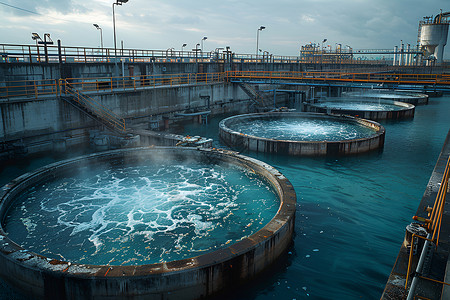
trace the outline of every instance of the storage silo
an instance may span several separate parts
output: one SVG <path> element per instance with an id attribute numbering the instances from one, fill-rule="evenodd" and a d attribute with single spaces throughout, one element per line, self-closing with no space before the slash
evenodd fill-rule
<path id="1" fill-rule="evenodd" d="M 449 27 L 450 19 L 450 12 L 445 12 L 447 13 L 442 13 L 436 16 L 432 22 L 432 18 L 427 18 L 427 21 L 420 22 L 419 30 L 420 32 L 420 44 L 421 48 L 424 52 L 424 56 L 430 61 L 435 61 L 439 64 L 443 62 L 443 58 L 444 48 L 447 42 L 448 31 Z"/>

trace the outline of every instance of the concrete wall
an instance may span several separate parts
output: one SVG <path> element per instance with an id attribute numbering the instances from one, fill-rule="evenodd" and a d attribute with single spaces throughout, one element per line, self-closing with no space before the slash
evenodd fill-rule
<path id="1" fill-rule="evenodd" d="M 356 69 L 371 68 L 379 68 L 379 66 L 361 65 L 330 64 L 322 65 L 307 63 L 249 63 L 242 60 L 241 62 L 229 63 L 221 63 L 211 62 L 212 63 L 179 62 L 129 63 L 129 62 L 124 63 L 123 68 L 121 63 L 118 64 L 118 76 L 162 75 L 167 74 L 192 73 L 215 73 L 227 71 L 294 71 L 298 72 L 303 71 L 321 70 L 325 71 L 330 70 L 336 70 L 348 68 Z M 106 77 L 115 76 L 115 63 L 65 63 L 61 65 L 54 63 L 0 63 L 0 86 L 4 86 L 8 81 L 25 80 L 35 80 L 67 78 L 83 78 Z"/>
<path id="2" fill-rule="evenodd" d="M 11 154 L 18 149 L 22 152 L 36 152 L 53 150 L 56 144 L 63 152 L 65 147 L 60 147 L 63 139 L 66 146 L 89 142 L 89 130 L 103 127 L 87 115 L 61 99 L 53 97 L 34 99 L 0 100 L 0 152 L 7 152 Z M 212 114 L 240 111 L 247 112 L 250 103 L 247 95 L 238 85 L 223 83 L 216 84 L 201 84 L 192 86 L 151 88 L 138 90 L 134 92 L 108 92 L 91 95 L 96 100 L 122 117 L 126 118 L 127 126 L 143 122 L 150 123 L 156 116 L 170 118 L 177 112 L 183 112 L 187 109 L 210 110 Z M 209 107 L 206 98 L 200 98 L 200 96 L 210 96 Z"/>

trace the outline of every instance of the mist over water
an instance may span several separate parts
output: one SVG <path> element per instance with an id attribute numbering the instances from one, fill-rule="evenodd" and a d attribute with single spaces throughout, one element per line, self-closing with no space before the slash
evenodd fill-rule
<path id="1" fill-rule="evenodd" d="M 79 263 L 105 265 L 138 265 L 189 258 L 224 247 L 254 233 L 268 223 L 278 210 L 279 202 L 272 189 L 256 175 L 245 169 L 227 165 L 207 165 L 195 162 L 181 163 L 166 161 L 162 164 L 98 168 L 85 167 L 76 175 L 37 185 L 23 194 L 15 203 L 6 219 L 5 228 L 10 238 L 25 248 L 49 257 Z"/>
<path id="2" fill-rule="evenodd" d="M 322 118 L 295 118 L 283 117 L 285 118 L 251 119 L 244 120 L 229 125 L 230 129 L 245 134 L 264 138 L 281 140 L 304 141 L 336 141 L 366 138 L 374 135 L 377 132 L 373 129 L 354 122 L 350 122 L 345 120 L 333 119 L 329 120 Z"/>

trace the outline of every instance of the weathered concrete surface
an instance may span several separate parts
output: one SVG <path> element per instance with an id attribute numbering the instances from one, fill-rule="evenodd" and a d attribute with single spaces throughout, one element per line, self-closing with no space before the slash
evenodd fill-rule
<path id="1" fill-rule="evenodd" d="M 17 195 L 38 181 L 47 180 L 72 170 L 81 162 L 90 164 L 107 163 L 115 159 L 130 161 L 145 159 L 151 160 L 152 155 L 171 155 L 182 158 L 187 157 L 207 162 L 223 162 L 242 166 L 252 170 L 267 180 L 280 200 L 280 207 L 275 217 L 258 232 L 226 248 L 192 258 L 177 261 L 138 266 L 102 266 L 84 265 L 49 259 L 23 249 L 8 238 L 0 227 L 0 276 L 19 291 L 39 299 L 196 299 L 213 295 L 227 289 L 234 288 L 246 282 L 274 263 L 291 242 L 294 229 L 296 202 L 295 192 L 289 181 L 276 170 L 264 163 L 235 153 L 215 150 L 200 150 L 193 148 L 156 148 L 148 147 L 113 151 L 95 154 L 50 165 L 34 172 L 23 175 L 4 187 L 0 193 L 0 218 L 4 218 L 9 206 Z"/>
<path id="2" fill-rule="evenodd" d="M 355 102 L 385 104 L 397 105 L 400 109 L 393 111 L 383 111 L 375 110 L 371 111 L 367 110 L 347 109 L 331 108 L 320 106 L 316 103 L 304 103 L 304 107 L 306 112 L 326 113 L 336 114 L 340 114 L 349 115 L 365 119 L 372 120 L 397 119 L 406 119 L 413 118 L 415 113 L 415 106 L 411 104 L 397 101 L 385 100 L 367 100 L 346 98 L 340 99 L 327 98 L 326 102 L 338 103 Z"/>
<path id="3" fill-rule="evenodd" d="M 384 145 L 385 129 L 379 124 L 372 121 L 346 116 L 342 116 L 313 113 L 272 112 L 268 113 L 250 114 L 231 117 L 221 121 L 219 125 L 219 134 L 222 141 L 231 147 L 241 150 L 246 149 L 259 152 L 283 154 L 285 155 L 306 156 L 341 155 L 347 155 L 361 153 L 382 148 Z M 331 119 L 345 119 L 374 129 L 376 133 L 372 136 L 368 138 L 338 141 L 296 141 L 278 140 L 267 138 L 253 136 L 234 131 L 229 126 L 234 123 L 240 122 L 244 119 L 271 118 L 279 118 L 281 117 L 294 117 L 305 118 L 309 117 Z"/>
<path id="4" fill-rule="evenodd" d="M 0 99 L 0 151 L 16 151 L 18 142 L 25 147 L 28 153 L 46 151 L 50 151 L 64 139 L 67 146 L 89 142 L 89 131 L 100 127 L 100 125 L 83 112 L 59 98 L 53 96 L 34 99 Z M 201 84 L 188 86 L 147 88 L 129 92 L 106 92 L 93 94 L 91 97 L 126 120 L 128 126 L 138 122 L 151 122 L 155 115 L 163 115 L 170 118 L 175 112 L 182 112 L 188 109 L 209 109 L 212 114 L 225 113 L 232 111 L 241 111 L 249 105 L 248 95 L 237 85 L 225 83 L 215 83 L 213 84 Z M 203 98 L 199 96 L 209 96 L 209 102 Z"/>

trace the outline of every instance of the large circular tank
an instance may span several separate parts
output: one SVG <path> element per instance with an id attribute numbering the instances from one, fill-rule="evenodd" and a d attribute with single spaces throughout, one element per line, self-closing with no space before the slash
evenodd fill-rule
<path id="1" fill-rule="evenodd" d="M 304 156 L 339 155 L 345 155 L 361 153 L 382 148 L 384 144 L 385 129 L 381 125 L 375 122 L 350 116 L 313 113 L 269 112 L 234 116 L 221 121 L 219 125 L 219 132 L 221 140 L 226 144 L 240 151 L 249 150 L 260 152 Z"/>
<path id="2" fill-rule="evenodd" d="M 148 148 L 125 149 L 95 154 L 56 163 L 20 177 L 4 187 L 0 194 L 0 216 L 2 220 L 0 231 L 0 276 L 19 291 L 36 299 L 195 299 L 210 296 L 248 281 L 275 262 L 291 243 L 294 225 L 296 198 L 292 185 L 283 175 L 265 163 L 228 151 L 182 148 L 146 147 Z M 68 220 L 61 214 L 55 223 L 46 218 L 48 232 L 65 222 L 70 231 L 67 235 L 70 240 L 88 224 L 96 223 L 94 231 L 102 227 L 97 218 L 120 215 L 122 208 L 128 211 L 133 207 L 128 203 L 122 203 L 124 197 L 137 197 L 132 190 L 165 186 L 163 168 L 153 178 L 145 173 L 141 178 L 145 184 L 123 185 L 126 180 L 136 181 L 135 172 L 142 172 L 134 166 L 150 166 L 161 164 L 181 169 L 202 163 L 201 174 L 182 172 L 168 180 L 168 195 L 174 199 L 185 193 L 206 189 L 224 199 L 220 187 L 214 180 L 221 179 L 233 189 L 233 184 L 228 182 L 225 174 L 209 174 L 218 168 L 243 170 L 233 181 L 241 183 L 246 176 L 255 180 L 255 187 L 271 192 L 276 200 L 274 216 L 256 227 L 255 232 L 245 232 L 253 223 L 260 222 L 260 214 L 253 213 L 250 221 L 244 220 L 237 236 L 231 237 L 228 226 L 224 228 L 223 241 L 216 241 L 217 247 L 208 247 L 185 258 L 148 263 L 127 264 L 122 261 L 99 264 L 80 263 L 74 258 L 68 260 L 46 255 L 24 248 L 12 239 L 21 232 L 10 233 L 6 230 L 13 222 L 15 211 L 20 210 L 28 215 L 19 218 L 27 232 L 36 231 L 38 226 L 33 218 L 37 211 L 31 209 L 36 202 L 41 201 L 36 206 L 47 206 L 49 216 L 57 209 L 72 211 L 76 218 Z M 227 209 L 223 204 L 209 205 L 204 198 L 194 210 L 198 211 L 203 206 L 209 219 L 205 219 L 197 213 L 189 215 L 184 208 L 191 199 L 178 204 L 184 209 L 158 206 L 156 211 L 168 211 L 174 219 L 188 219 L 191 223 L 181 227 L 182 232 L 169 231 L 170 238 L 181 240 L 189 230 L 207 232 L 213 229 L 214 214 Z M 112 239 L 118 239 L 116 252 L 125 253 L 129 228 L 140 226 L 139 221 L 143 218 L 142 214 L 154 204 L 152 199 L 140 203 L 135 210 L 139 217 L 126 215 L 126 230 L 117 225 L 106 222 L 106 235 Z M 105 195 L 104 190 L 96 188 L 86 194 L 95 194 L 97 200 L 88 202 L 84 191 L 104 180 L 108 186 L 120 185 L 122 193 L 119 197 Z M 91 176 L 90 170 L 121 170 L 112 174 L 113 181 L 101 171 L 98 176 Z M 69 241 L 59 241 L 60 245 L 47 245 L 48 248 L 57 247 L 64 251 L 63 247 L 74 247 Z M 214 181 L 205 188 L 190 179 L 210 180 Z M 89 250 L 84 241 L 76 257 L 81 257 Z M 94 205 L 98 211 L 86 220 L 84 212 L 90 210 Z M 175 184 L 171 180 L 184 182 L 185 189 L 171 188 Z M 78 186 L 73 180 L 80 174 L 87 178 Z M 66 190 L 74 188 L 77 192 L 66 200 Z M 157 224 L 157 228 L 173 226 L 164 220 Z M 149 252 L 153 251 L 152 244 L 156 238 L 146 240 Z M 260 192 L 253 192 L 253 202 L 258 202 Z M 38 195 L 50 194 L 49 199 L 40 200 Z M 123 231 L 118 237 L 111 232 L 118 229 Z M 38 242 L 48 243 L 39 233 Z M 47 201 L 62 201 L 61 203 L 48 205 Z M 108 249 L 100 254 L 108 256 L 112 250 Z M 253 187 L 251 182 L 245 184 L 245 190 Z M 130 166 L 134 167 L 131 172 L 123 172 Z M 224 219 L 231 218 L 232 212 L 228 212 Z M 230 198 L 238 197 L 246 191 L 242 191 Z M 74 225 L 85 224 L 80 228 L 74 229 Z M 64 235 L 63 231 L 57 230 L 56 235 Z M 106 204 L 101 200 L 110 196 Z M 66 251 L 57 255 L 66 256 Z M 56 189 L 51 188 L 56 181 Z M 144 257 L 141 252 L 137 258 Z M 204 245 L 206 240 L 199 239 Z M 144 232 L 149 228 L 140 228 Z M 79 207 L 69 205 L 76 203 Z M 131 244 L 139 242 L 135 239 Z"/>
<path id="3" fill-rule="evenodd" d="M 397 101 L 412 104 L 416 106 L 421 105 L 428 104 L 428 95 L 420 93 L 399 91 L 383 90 L 371 90 L 369 91 L 343 92 L 342 95 L 344 97 L 369 98 L 376 99 Z"/>
<path id="4" fill-rule="evenodd" d="M 304 103 L 305 110 L 311 112 L 325 113 L 342 114 L 349 115 L 371 120 L 394 119 L 399 119 L 414 118 L 415 106 L 411 104 L 397 101 L 379 99 L 346 97 L 338 97 L 336 98 L 329 98 L 313 103 Z"/>

